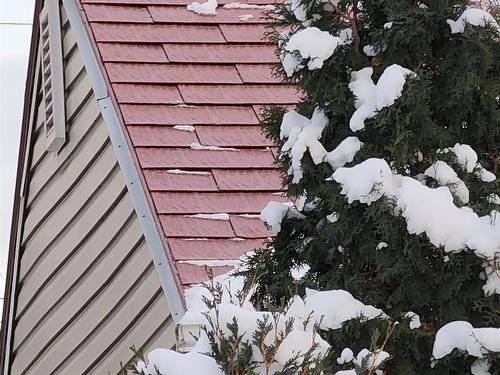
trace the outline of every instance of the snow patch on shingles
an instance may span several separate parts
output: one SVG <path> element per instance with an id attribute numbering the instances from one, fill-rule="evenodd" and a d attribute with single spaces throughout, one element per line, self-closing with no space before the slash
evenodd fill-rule
<path id="1" fill-rule="evenodd" d="M 237 2 L 233 2 L 224 5 L 223 8 L 228 9 L 258 9 L 269 10 L 273 10 L 276 8 L 272 5 L 266 5 L 250 4 Z"/>
<path id="2" fill-rule="evenodd" d="M 194 175 L 210 175 L 211 173 L 207 171 L 195 171 L 176 169 L 169 169 L 165 171 L 171 174 L 175 174 Z"/>
<path id="3" fill-rule="evenodd" d="M 481 9 L 475 8 L 469 8 L 464 11 L 456 22 L 448 18 L 447 22 L 451 29 L 451 34 L 463 33 L 465 29 L 465 25 L 468 24 L 475 26 L 485 27 L 488 23 L 490 25 L 500 33 L 500 28 L 498 24 L 492 15 L 486 11 Z"/>
<path id="4" fill-rule="evenodd" d="M 243 14 L 238 16 L 239 20 L 243 22 L 248 21 L 249 21 L 255 17 L 251 14 Z"/>
<path id="5" fill-rule="evenodd" d="M 195 131 L 195 127 L 191 125 L 176 125 L 173 127 L 175 130 L 184 131 L 193 132 Z"/>
<path id="6" fill-rule="evenodd" d="M 217 267 L 224 266 L 234 267 L 241 263 L 241 260 L 237 259 L 232 260 L 230 259 L 205 259 L 201 260 L 181 260 L 177 262 L 187 264 L 199 266 Z"/>
<path id="7" fill-rule="evenodd" d="M 375 117 L 378 111 L 394 104 L 396 100 L 402 95 L 403 88 L 407 79 L 416 77 L 415 73 L 408 69 L 404 68 L 397 64 L 393 64 L 385 69 L 378 81 L 376 86 L 372 79 L 373 68 L 369 67 L 351 73 L 351 80 L 349 86 L 350 91 L 355 95 L 355 111 L 350 120 L 350 127 L 353 132 L 364 129 L 365 125 L 365 120 Z"/>
<path id="8" fill-rule="evenodd" d="M 425 170 L 424 175 L 428 176 L 436 180 L 437 183 L 442 186 L 448 186 L 450 190 L 459 198 L 461 202 L 465 204 L 469 202 L 469 190 L 465 184 L 458 176 L 454 170 L 444 161 L 436 161 L 429 167 Z"/>
<path id="9" fill-rule="evenodd" d="M 229 221 L 230 217 L 229 218 L 229 214 L 225 213 L 205 214 L 199 213 L 201 214 L 189 215 L 184 215 L 184 217 L 196 218 L 200 219 L 215 220 Z"/>
<path id="10" fill-rule="evenodd" d="M 188 10 L 201 15 L 216 15 L 216 9 L 218 6 L 218 4 L 216 0 L 207 0 L 206 2 L 202 3 L 195 1 L 187 6 Z"/>
<path id="11" fill-rule="evenodd" d="M 293 73 L 301 69 L 301 61 L 295 57 L 288 57 L 295 52 L 299 52 L 301 59 L 309 59 L 307 66 L 309 70 L 313 70 L 320 69 L 324 63 L 335 51 L 337 47 L 349 42 L 349 39 L 342 39 L 348 37 L 349 33 L 344 33 L 340 36 L 334 36 L 327 32 L 314 27 L 308 27 L 293 34 L 283 47 L 285 52 L 282 56 L 282 60 L 283 66 L 288 77 L 292 77 Z"/>
<path id="12" fill-rule="evenodd" d="M 240 151 L 239 149 L 233 148 L 220 147 L 212 145 L 202 145 L 198 143 L 191 143 L 190 148 L 194 150 L 203 150 L 222 151 Z"/>
<path id="13" fill-rule="evenodd" d="M 250 218 L 252 219 L 259 218 L 262 216 L 259 214 L 238 214 L 237 216 L 245 218 Z"/>
<path id="14" fill-rule="evenodd" d="M 440 359 L 451 353 L 456 348 L 468 352 L 469 355 L 481 358 L 488 352 L 500 352 L 500 328 L 474 328 L 468 321 L 453 321 L 440 328 L 436 334 L 432 354 L 435 359 Z"/>
<path id="15" fill-rule="evenodd" d="M 245 239 L 243 238 L 237 237 L 233 237 L 229 239 L 232 241 L 241 242 L 241 241 L 245 241 Z"/>

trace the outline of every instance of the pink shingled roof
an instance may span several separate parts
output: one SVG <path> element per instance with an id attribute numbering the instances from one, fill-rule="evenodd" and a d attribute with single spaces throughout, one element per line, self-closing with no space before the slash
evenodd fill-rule
<path id="1" fill-rule="evenodd" d="M 87 20 L 144 177 L 145 183 L 163 231 L 165 244 L 179 281 L 184 287 L 207 279 L 205 270 L 197 261 L 235 259 L 245 252 L 260 246 L 270 233 L 256 216 L 269 200 L 282 200 L 279 174 L 273 165 L 273 145 L 263 136 L 259 123 L 259 114 L 263 106 L 273 104 L 293 105 L 299 98 L 294 87 L 281 84 L 270 72 L 276 60 L 273 46 L 262 40 L 265 32 L 263 13 L 258 9 L 225 9 L 221 5 L 231 1 L 221 1 L 216 16 L 201 16 L 185 9 L 190 0 L 81 0 L 82 14 Z M 196 217 L 195 214 L 228 213 L 230 220 L 216 220 Z M 231 149 L 227 150 L 191 149 L 192 143 Z M 191 125 L 196 128 L 193 132 L 173 129 L 175 125 Z M 272 4 L 273 0 L 239 1 L 254 4 Z M 238 15 L 250 14 L 254 17 L 246 22 L 240 21 Z M 229 267 L 214 267 L 214 273 L 226 272 Z M 186 172 L 174 173 L 178 169 Z"/>

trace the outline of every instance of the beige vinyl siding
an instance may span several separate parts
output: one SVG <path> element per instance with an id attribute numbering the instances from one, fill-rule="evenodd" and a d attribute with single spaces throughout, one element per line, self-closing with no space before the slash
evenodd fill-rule
<path id="1" fill-rule="evenodd" d="M 45 136 L 42 124 L 44 110 L 39 91 L 35 96 L 37 105 L 30 149 L 21 245 L 11 370 L 12 375 L 87 374 L 106 375 L 120 372 L 120 362 L 127 363 L 133 354 L 129 348 L 133 346 L 152 349 L 158 346 L 171 347 L 175 342 L 174 326 L 146 243 L 125 184 L 73 35 L 66 17 L 62 11 L 67 133 L 67 142 L 59 153 L 47 153 L 45 149 Z"/>

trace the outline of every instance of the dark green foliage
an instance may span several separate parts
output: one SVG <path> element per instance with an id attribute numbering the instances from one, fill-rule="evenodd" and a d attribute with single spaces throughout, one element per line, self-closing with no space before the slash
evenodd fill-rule
<path id="1" fill-rule="evenodd" d="M 446 19 L 456 20 L 468 2 L 461 0 L 365 0 L 355 14 L 358 33 L 354 42 L 337 49 L 320 70 L 301 69 L 288 81 L 299 86 L 305 95 L 297 110 L 308 117 L 316 106 L 323 108 L 331 120 L 320 141 L 329 152 L 348 136 L 356 136 L 365 144 L 348 167 L 371 157 L 385 158 L 400 174 L 414 176 L 422 172 L 438 159 L 450 164 L 470 189 L 469 206 L 482 216 L 500 208 L 484 197 L 500 192 L 500 178 L 491 183 L 481 182 L 474 174 L 462 171 L 449 154 L 437 154 L 436 150 L 454 146 L 456 142 L 470 145 L 477 153 L 482 166 L 500 176 L 500 37 L 493 28 L 466 26 L 464 34 L 451 34 Z M 482 289 L 484 282 L 478 276 L 484 269 L 483 260 L 467 250 L 454 254 L 445 254 L 444 250 L 433 246 L 425 235 L 409 235 L 404 218 L 394 216 L 390 200 L 382 199 L 369 206 L 355 202 L 349 205 L 341 193 L 337 183 L 325 180 L 333 173 L 327 162 L 315 166 L 307 151 L 302 160 L 304 176 L 299 184 L 291 184 L 291 177 L 286 175 L 291 160 L 285 155 L 277 161 L 283 173 L 283 182 L 292 198 L 307 192 L 308 202 L 317 201 L 314 208 L 305 213 L 306 219 L 284 219 L 281 231 L 265 250 L 258 251 L 248 262 L 247 276 L 257 278 L 256 302 L 266 308 L 278 305 L 298 292 L 303 296 L 306 286 L 321 289 L 345 289 L 366 304 L 373 304 L 401 323 L 395 328 L 385 348 L 393 357 L 383 365 L 388 375 L 468 375 L 473 358 L 456 351 L 431 368 L 431 354 L 436 330 L 452 320 L 466 320 L 476 327 L 488 326 L 500 327 L 499 295 L 486 297 Z M 354 134 L 348 126 L 354 110 L 354 98 L 348 87 L 351 72 L 370 66 L 374 68 L 374 82 L 393 63 L 415 71 L 419 78 L 407 81 L 402 95 L 393 106 L 382 109 L 373 119 L 367 120 L 365 129 Z M 355 351 L 367 347 L 374 332 L 386 332 L 388 322 L 381 318 L 365 323 L 351 321 L 339 330 L 323 333 L 335 350 L 327 362 L 330 373 L 348 368 L 335 360 L 344 346 Z M 309 17 L 318 13 L 322 17 L 310 24 L 335 35 L 348 24 L 334 11 L 325 11 L 322 2 L 303 1 L 309 8 Z M 284 109 L 272 108 L 266 112 L 265 129 L 267 136 L 281 145 L 279 130 Z M 291 12 L 282 6 L 281 17 L 273 26 L 292 25 L 292 33 L 302 27 Z M 408 311 L 416 312 L 424 323 L 420 329 L 410 330 L 401 317 Z M 304 262 L 312 268 L 298 283 L 292 279 L 289 269 Z M 362 47 L 369 44 L 377 45 L 380 51 L 374 59 L 363 54 Z M 491 373 L 500 374 L 500 356 L 492 353 Z M 339 220 L 333 224 L 325 221 L 325 215 L 337 212 Z M 343 0 L 338 7 L 342 13 L 356 1 Z M 388 243 L 388 248 L 374 250 L 381 241 Z M 385 29 L 383 24 L 393 21 L 392 29 Z M 427 186 L 436 186 L 432 179 L 427 179 Z M 271 38 L 283 41 L 276 33 Z M 285 77 L 281 67 L 275 69 Z M 423 158 L 415 156 L 418 150 Z M 455 198 L 458 207 L 463 204 Z"/>

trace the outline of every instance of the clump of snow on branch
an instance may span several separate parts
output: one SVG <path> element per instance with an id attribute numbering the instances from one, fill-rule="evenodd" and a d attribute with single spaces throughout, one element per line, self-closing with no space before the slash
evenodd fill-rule
<path id="1" fill-rule="evenodd" d="M 294 15 L 297 20 L 302 22 L 307 20 L 307 7 L 303 4 L 301 0 L 287 0 L 285 3 L 287 7 L 290 11 L 294 13 Z"/>
<path id="2" fill-rule="evenodd" d="M 481 181 L 486 182 L 492 182 L 496 180 L 496 175 L 482 167 L 478 162 L 476 175 Z"/>
<path id="3" fill-rule="evenodd" d="M 354 354 L 353 351 L 349 348 L 344 348 L 341 353 L 340 357 L 338 358 L 337 359 L 337 363 L 342 364 L 351 362 L 354 358 Z"/>
<path id="4" fill-rule="evenodd" d="M 273 234 L 275 235 L 279 233 L 281 229 L 281 222 L 285 217 L 304 218 L 304 216 L 296 210 L 292 203 L 289 202 L 285 203 L 281 202 L 271 201 L 266 206 L 261 212 L 260 219 L 270 227 Z"/>
<path id="5" fill-rule="evenodd" d="M 329 32 L 321 30 L 315 27 L 306 27 L 292 35 L 283 47 L 284 52 L 282 56 L 282 63 L 287 76 L 291 77 L 293 73 L 303 68 L 302 59 L 308 59 L 307 66 L 309 70 L 313 70 L 320 69 L 324 63 L 335 51 L 340 46 L 350 42 L 352 33 L 348 31 L 343 31 L 337 36 L 332 36 Z M 295 11 L 301 16 L 303 11 L 301 5 L 297 5 Z M 300 58 L 295 57 L 293 53 L 298 53 Z M 294 1 L 293 4 L 300 4 L 299 1 Z"/>
<path id="6" fill-rule="evenodd" d="M 410 311 L 405 314 L 405 318 L 406 318 L 410 319 L 409 326 L 411 330 L 419 328 L 421 325 L 420 316 L 415 313 L 411 311 Z"/>
<path id="7" fill-rule="evenodd" d="M 348 163 L 353 161 L 355 154 L 362 148 L 363 144 L 357 137 L 351 136 L 346 138 L 332 151 L 328 152 L 324 160 L 329 163 L 332 167 L 335 170 L 343 166 Z"/>
<path id="8" fill-rule="evenodd" d="M 489 263 L 495 261 L 500 251 L 500 214 L 496 211 L 492 211 L 490 215 L 480 217 L 469 207 L 458 207 L 454 204 L 452 195 L 448 187 L 430 188 L 414 178 L 393 173 L 386 161 L 382 159 L 372 158 L 350 168 L 344 167 L 338 169 L 333 173 L 332 179 L 342 185 L 341 194 L 345 195 L 350 203 L 354 201 L 359 201 L 368 205 L 384 196 L 390 198 L 396 205 L 396 212 L 406 219 L 408 233 L 418 235 L 424 232 L 434 246 L 442 247 L 448 252 L 457 252 L 468 248 L 474 251 L 476 255 L 484 259 Z M 500 277 L 497 273 L 490 273 L 486 275 L 490 281 L 486 293 L 500 293 L 500 282 L 494 281 Z"/>
<path id="9" fill-rule="evenodd" d="M 407 79 L 416 77 L 415 73 L 408 69 L 404 68 L 397 64 L 393 64 L 385 69 L 376 85 L 372 80 L 373 68 L 369 67 L 351 73 L 351 81 L 348 87 L 355 96 L 355 111 L 350 121 L 350 127 L 352 131 L 358 131 L 364 129 L 365 125 L 365 120 L 375 117 L 378 111 L 386 107 L 392 106 L 401 95 Z"/>
<path id="10" fill-rule="evenodd" d="M 289 154 L 291 159 L 291 165 L 288 173 L 293 176 L 292 183 L 297 183 L 301 180 L 303 175 L 302 168 L 302 159 L 306 151 L 310 151 L 309 152 L 313 161 L 316 165 L 324 161 L 329 163 L 334 170 L 352 161 L 363 144 L 357 137 L 347 137 L 333 150 L 328 153 L 319 140 L 323 131 L 328 123 L 328 118 L 321 109 L 316 108 L 311 119 L 301 115 L 294 111 L 287 112 L 283 117 L 280 129 L 280 139 L 287 139 L 281 148 L 281 152 Z"/>
<path id="11" fill-rule="evenodd" d="M 451 34 L 463 33 L 465 29 L 466 24 L 484 27 L 488 24 L 500 32 L 500 28 L 496 21 L 492 15 L 486 11 L 478 8 L 470 8 L 466 9 L 456 21 L 449 19 L 448 18 L 447 22 L 451 29 Z"/>
<path id="12" fill-rule="evenodd" d="M 287 112 L 284 116 L 281 124 L 280 137 L 282 139 L 287 138 L 287 140 L 281 149 L 281 152 L 290 154 L 291 158 L 291 167 L 289 173 L 293 175 L 293 183 L 298 183 L 302 177 L 302 165 L 301 160 L 306 150 L 308 149 L 315 165 L 321 163 L 327 154 L 323 146 L 319 140 L 324 129 L 328 123 L 328 119 L 324 112 L 320 109 L 316 108 L 310 120 L 294 111 Z"/>
<path id="13" fill-rule="evenodd" d="M 187 5 L 187 9 L 195 13 L 202 15 L 216 15 L 216 9 L 218 6 L 218 4 L 216 0 L 207 0 L 206 2 L 202 3 L 195 1 L 192 3 Z"/>
<path id="14" fill-rule="evenodd" d="M 439 329 L 436 335 L 433 347 L 433 355 L 434 359 L 439 360 L 450 354 L 455 348 L 466 352 L 470 355 L 479 359 L 473 363 L 470 373 L 480 375 L 491 373 L 488 370 L 490 366 L 486 357 L 489 352 L 500 352 L 500 328 L 474 328 L 468 321 L 454 321 L 445 325 Z"/>
<path id="15" fill-rule="evenodd" d="M 487 170 L 478 162 L 478 158 L 477 153 L 473 150 L 471 146 L 465 144 L 461 144 L 457 143 L 454 147 L 441 151 L 444 152 L 451 150 L 456 156 L 457 162 L 461 167 L 461 168 L 469 173 L 474 172 L 479 179 L 484 182 L 492 182 L 496 180 L 496 176 L 491 172 Z"/>
<path id="16" fill-rule="evenodd" d="M 310 267 L 308 264 L 302 263 L 304 264 L 297 265 L 291 268 L 290 273 L 293 279 L 297 281 L 302 279 L 307 273 L 310 269 Z"/>
<path id="17" fill-rule="evenodd" d="M 469 190 L 465 184 L 458 176 L 454 170 L 444 161 L 437 161 L 425 170 L 424 175 L 428 176 L 436 180 L 437 183 L 442 186 L 448 186 L 452 192 L 456 194 L 460 201 L 465 204 L 469 202 Z"/>
<path id="18" fill-rule="evenodd" d="M 373 319 L 377 317 L 386 317 L 383 311 L 370 305 L 365 305 L 361 302 L 353 297 L 349 292 L 342 290 L 319 291 L 310 289 L 306 289 L 306 295 L 305 302 L 307 311 L 311 311 L 315 320 L 320 323 L 320 329 L 340 329 L 343 323 L 354 318 L 363 318 L 367 320 Z"/>
<path id="19" fill-rule="evenodd" d="M 336 359 L 339 364 L 347 363 L 351 362 L 359 368 L 361 368 L 365 365 L 368 370 L 374 370 L 381 366 L 390 356 L 390 354 L 382 350 L 376 350 L 372 352 L 365 348 L 363 349 L 354 357 L 352 351 L 347 347 L 342 353 L 340 358 Z M 345 370 L 336 372 L 335 375 L 356 375 L 359 373 L 354 370 Z M 374 373 L 375 375 L 382 374 L 382 371 L 376 370 Z M 346 353 L 343 358 L 344 352 Z M 351 352 L 346 352 L 348 350 Z"/>
<path id="20" fill-rule="evenodd" d="M 457 162 L 465 172 L 472 173 L 477 164 L 478 160 L 477 154 L 470 145 L 457 143 L 450 149 L 456 156 Z"/>

